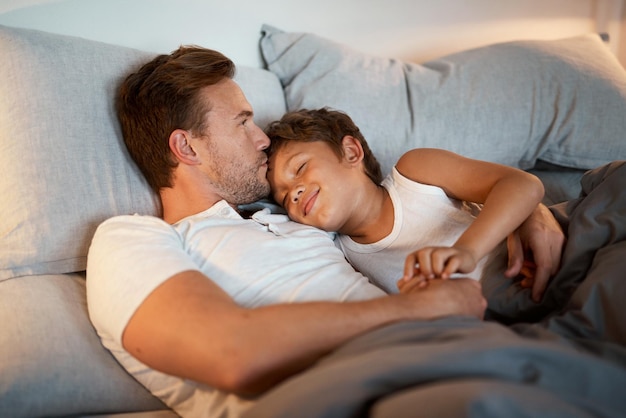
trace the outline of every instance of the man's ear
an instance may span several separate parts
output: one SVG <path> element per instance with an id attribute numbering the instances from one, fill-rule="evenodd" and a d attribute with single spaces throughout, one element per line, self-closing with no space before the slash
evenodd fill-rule
<path id="1" fill-rule="evenodd" d="M 177 160 L 183 164 L 194 165 L 199 163 L 196 153 L 190 143 L 191 135 L 189 131 L 177 129 L 170 134 L 169 141 L 169 147 Z"/>
<path id="2" fill-rule="evenodd" d="M 364 153 L 362 145 L 358 139 L 350 135 L 345 135 L 342 139 L 342 145 L 344 156 L 344 160 L 348 163 L 352 165 L 356 165 L 362 161 L 364 157 Z"/>

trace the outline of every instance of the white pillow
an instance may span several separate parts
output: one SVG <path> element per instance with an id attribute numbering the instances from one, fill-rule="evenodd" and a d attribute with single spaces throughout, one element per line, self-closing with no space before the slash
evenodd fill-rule
<path id="1" fill-rule="evenodd" d="M 97 225 L 108 217 L 120 214 L 159 214 L 159 202 L 127 154 L 121 135 L 113 105 L 117 85 L 129 71 L 155 54 L 78 38 L 22 29 L 0 26 L 0 127 L 0 164 L 3 174 L 0 180 L 0 280 L 23 275 L 65 273 L 85 270 L 88 246 Z M 254 107 L 260 124 L 279 118 L 286 111 L 281 85 L 274 75 L 265 70 L 244 67 L 238 69 L 237 79 Z"/>
<path id="2" fill-rule="evenodd" d="M 524 169 L 533 168 L 539 159 L 557 165 L 582 169 L 592 168 L 613 160 L 626 158 L 626 72 L 596 34 L 552 41 L 523 41 L 498 44 L 466 51 L 422 64 L 411 63 L 365 54 L 313 34 L 285 32 L 264 24 L 260 46 L 268 69 L 279 77 L 284 87 L 288 110 L 327 106 L 347 112 L 361 129 L 386 173 L 405 150 L 418 147 L 432 147 L 448 149 L 469 157 L 502 163 Z"/>

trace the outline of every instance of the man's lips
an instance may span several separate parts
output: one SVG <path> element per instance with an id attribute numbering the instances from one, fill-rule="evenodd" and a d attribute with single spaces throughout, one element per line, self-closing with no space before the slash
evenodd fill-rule
<path id="1" fill-rule="evenodd" d="M 310 212 L 315 203 L 319 193 L 319 190 L 316 191 L 309 195 L 303 203 L 303 208 L 304 216 L 307 216 Z"/>
<path id="2" fill-rule="evenodd" d="M 268 161 L 267 158 L 263 159 L 264 160 L 259 161 L 259 169 L 265 169 L 267 174 L 268 165 Z"/>

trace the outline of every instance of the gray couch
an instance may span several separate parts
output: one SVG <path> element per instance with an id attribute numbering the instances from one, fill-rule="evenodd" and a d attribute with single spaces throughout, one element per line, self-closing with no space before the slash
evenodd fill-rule
<path id="1" fill-rule="evenodd" d="M 113 95 L 118 82 L 130 70 L 154 54 L 77 38 L 0 26 L 0 165 L 3 173 L 0 183 L 0 375 L 0 416 L 12 417 L 72 416 L 153 411 L 171 412 L 132 378 L 102 346 L 89 320 L 85 291 L 85 265 L 91 237 L 98 224 L 112 215 L 136 213 L 159 215 L 159 203 L 127 155 L 113 109 Z M 566 40 L 510 43 L 477 49 L 421 65 L 368 56 L 312 34 L 288 33 L 267 26 L 262 29 L 261 48 L 268 69 L 240 67 L 236 77 L 253 106 L 260 126 L 280 117 L 287 109 L 328 106 L 348 112 L 360 126 L 386 172 L 403 151 L 415 147 L 441 147 L 470 156 L 536 171 L 546 183 L 548 204 L 576 196 L 579 189 L 578 180 L 584 171 L 615 159 L 626 159 L 626 73 L 596 34 Z"/>

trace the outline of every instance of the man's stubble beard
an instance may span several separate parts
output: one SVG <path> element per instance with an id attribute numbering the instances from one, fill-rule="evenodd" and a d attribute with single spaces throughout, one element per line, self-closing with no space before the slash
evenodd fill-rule
<path id="1" fill-rule="evenodd" d="M 265 158 L 260 158 L 254 165 L 248 166 L 244 166 L 240 164 L 233 164 L 221 165 L 221 170 L 216 166 L 217 182 L 220 188 L 223 192 L 223 198 L 231 204 L 238 205 L 250 203 L 257 201 L 268 196 L 270 192 L 270 186 L 265 177 L 260 174 L 260 168 Z"/>

